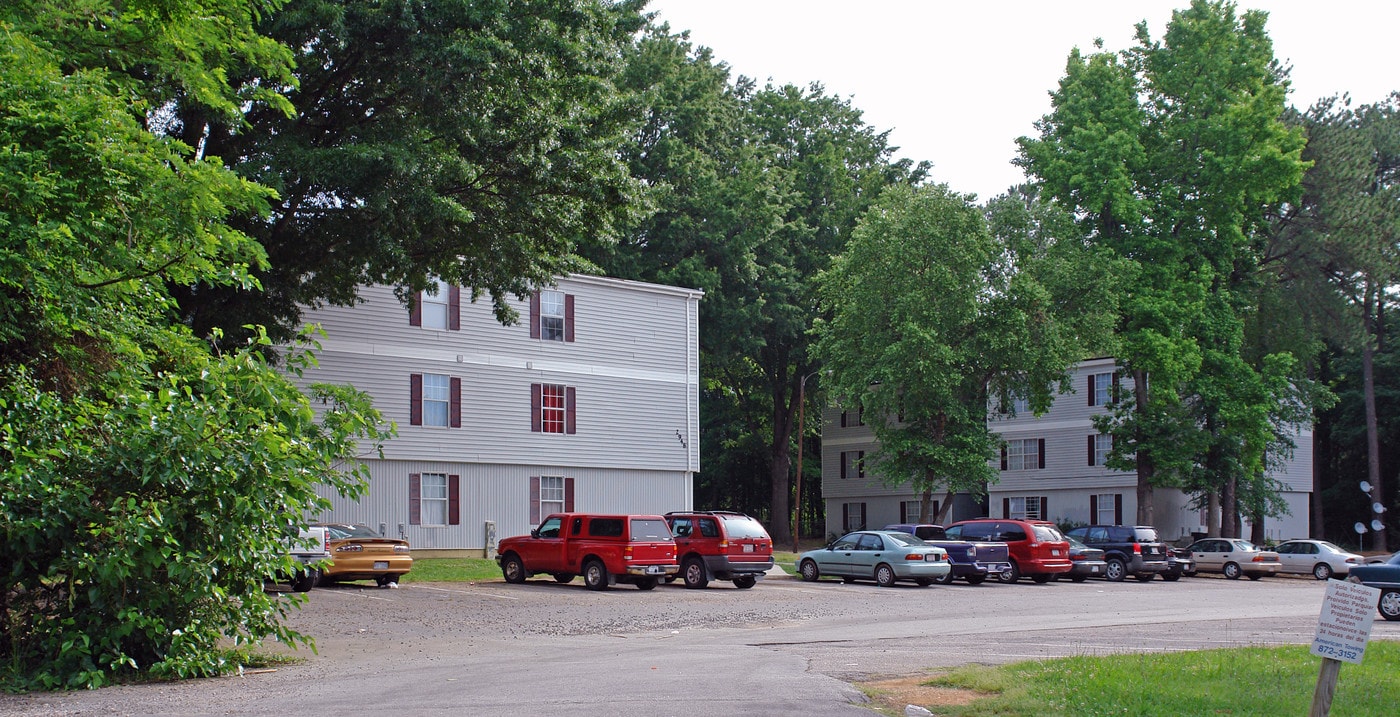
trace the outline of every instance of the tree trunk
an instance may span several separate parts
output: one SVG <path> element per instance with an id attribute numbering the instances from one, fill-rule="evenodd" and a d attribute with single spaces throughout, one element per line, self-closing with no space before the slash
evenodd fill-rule
<path id="1" fill-rule="evenodd" d="M 924 489 L 920 497 L 920 510 L 918 523 L 928 523 L 932 522 L 930 512 L 932 500 L 932 487 Z"/>
<path id="2" fill-rule="evenodd" d="M 1207 501 L 1207 515 L 1205 527 L 1207 537 L 1222 537 L 1220 529 L 1221 523 L 1221 504 L 1219 492 L 1212 491 L 1208 494 Z"/>
<path id="3" fill-rule="evenodd" d="M 1150 453 L 1144 446 L 1140 428 L 1135 443 L 1137 447 L 1136 456 L 1137 480 L 1136 492 L 1137 504 L 1137 525 L 1155 525 L 1154 510 L 1153 480 L 1155 473 L 1155 466 Z M 1145 414 L 1148 408 L 1149 389 L 1147 372 L 1141 370 L 1133 370 L 1135 388 L 1136 409 L 1140 416 Z"/>
<path id="4" fill-rule="evenodd" d="M 1373 503 L 1385 506 L 1381 478 L 1378 437 L 1378 426 L 1374 380 L 1373 351 L 1369 330 L 1362 347 L 1363 384 L 1368 456 L 1368 481 L 1370 485 L 1370 496 Z M 1372 530 L 1372 550 L 1380 552 L 1388 552 L 1386 534 L 1386 530 Z M 1383 515 L 1374 513 L 1372 518 L 1383 521 Z M 1375 527 L 1367 525 L 1368 529 Z"/>
<path id="5" fill-rule="evenodd" d="M 786 545 L 792 543 L 792 533 L 790 529 L 790 493 L 793 487 L 792 462 L 792 441 L 794 409 L 797 405 L 799 386 L 793 385 L 790 391 L 775 392 L 772 417 L 773 439 L 770 445 L 770 477 L 771 501 L 768 525 L 770 536 L 775 544 Z"/>
<path id="6" fill-rule="evenodd" d="M 1236 478 L 1229 477 L 1222 488 L 1221 503 L 1221 536 L 1227 538 L 1239 538 L 1240 528 L 1236 490 Z"/>
<path id="7" fill-rule="evenodd" d="M 1265 526 L 1266 517 L 1261 509 L 1251 515 L 1251 530 L 1250 541 L 1257 545 L 1264 545 L 1266 541 Z"/>
<path id="8" fill-rule="evenodd" d="M 948 520 L 955 497 L 954 491 L 950 489 L 946 493 L 940 506 L 940 510 L 937 516 L 936 523 L 940 525 L 947 525 Z"/>

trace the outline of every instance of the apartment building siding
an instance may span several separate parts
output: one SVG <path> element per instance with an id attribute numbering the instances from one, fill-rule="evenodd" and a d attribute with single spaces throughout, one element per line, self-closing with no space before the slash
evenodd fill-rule
<path id="1" fill-rule="evenodd" d="M 650 512 L 691 508 L 693 474 L 699 469 L 698 362 L 698 291 L 618 280 L 574 275 L 560 278 L 554 290 L 567 297 L 566 340 L 532 338 L 532 297 L 509 302 L 520 315 L 519 323 L 505 327 L 496 321 L 489 300 L 471 303 L 468 289 L 459 291 L 445 327 L 434 328 L 397 300 L 389 286 L 362 287 L 362 303 L 352 307 L 323 307 L 306 311 L 305 320 L 324 328 L 317 366 L 299 380 L 351 384 L 370 394 L 386 420 L 395 422 L 399 434 L 383 447 L 383 456 L 364 459 L 373 477 L 369 494 L 358 501 L 335 498 L 335 507 L 321 518 L 362 522 L 397 533 L 400 522 L 415 549 L 479 550 L 485 548 L 484 522 L 494 520 L 500 537 L 529 531 L 532 476 L 569 477 L 572 500 L 578 509 Z M 452 476 L 458 522 L 452 525 L 415 525 L 409 518 L 410 475 Z M 445 406 L 447 425 L 428 425 L 439 421 Z"/>

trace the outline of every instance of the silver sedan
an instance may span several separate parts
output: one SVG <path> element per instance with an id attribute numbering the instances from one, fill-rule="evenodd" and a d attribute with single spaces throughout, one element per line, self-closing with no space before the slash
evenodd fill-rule
<path id="1" fill-rule="evenodd" d="M 881 587 L 888 587 L 900 580 L 912 581 L 921 586 L 927 586 L 952 571 L 944 548 L 930 544 L 912 534 L 895 531 L 855 531 L 839 538 L 824 548 L 804 552 L 798 559 L 798 568 L 804 581 L 815 581 L 822 577 L 841 577 L 846 583 L 859 579 L 876 581 Z"/>
<path id="2" fill-rule="evenodd" d="M 1364 556 L 1347 551 L 1327 541 L 1310 539 L 1296 539 L 1282 542 L 1274 548 L 1282 565 L 1281 573 L 1312 574 L 1317 580 L 1326 580 L 1334 576 L 1346 577 L 1353 566 L 1363 564 Z"/>

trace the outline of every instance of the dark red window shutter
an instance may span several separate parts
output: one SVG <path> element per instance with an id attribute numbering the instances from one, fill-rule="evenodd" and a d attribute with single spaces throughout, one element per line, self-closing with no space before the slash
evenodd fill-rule
<path id="1" fill-rule="evenodd" d="M 542 429 L 542 413 L 541 409 L 542 399 L 542 384 L 535 383 L 531 385 L 531 428 L 532 432 L 540 432 Z"/>
<path id="2" fill-rule="evenodd" d="M 908 517 L 907 502 L 902 500 L 900 503 L 900 514 L 899 523 L 906 523 L 910 522 Z"/>
<path id="3" fill-rule="evenodd" d="M 461 292 L 458 286 L 453 285 L 449 287 L 448 305 L 448 330 L 460 330 L 460 296 Z"/>
<path id="4" fill-rule="evenodd" d="M 847 452 L 840 452 L 840 479 L 844 480 L 848 478 L 847 456 Z"/>
<path id="5" fill-rule="evenodd" d="M 1120 525 L 1123 523 L 1122 512 L 1122 494 L 1115 494 L 1115 525 Z"/>
<path id="6" fill-rule="evenodd" d="M 1038 469 L 1044 469 L 1046 465 L 1046 446 L 1045 439 L 1038 439 Z"/>
<path id="7" fill-rule="evenodd" d="M 1010 518 L 1009 503 L 1009 498 L 1003 498 L 1003 518 Z"/>
<path id="8" fill-rule="evenodd" d="M 1041 520 L 1049 520 L 1048 501 L 1048 496 L 1040 496 L 1040 514 L 1039 516 Z"/>
<path id="9" fill-rule="evenodd" d="M 460 475 L 448 475 L 448 525 L 456 525 L 460 524 Z"/>
<path id="10" fill-rule="evenodd" d="M 540 489 L 540 477 L 532 475 L 529 479 L 529 506 L 530 524 L 533 526 L 538 526 L 541 520 Z"/>
<path id="11" fill-rule="evenodd" d="M 1097 494 L 1091 494 L 1089 498 L 1090 515 L 1089 522 L 1091 524 L 1097 524 L 1098 520 L 1098 498 Z"/>
<path id="12" fill-rule="evenodd" d="M 422 320 L 421 308 L 422 302 L 422 292 L 418 292 L 413 296 L 410 308 L 410 315 L 409 320 L 410 326 L 422 326 Z"/>
<path id="13" fill-rule="evenodd" d="M 540 305 L 541 301 L 539 291 L 532 292 L 530 303 L 530 311 L 529 322 L 530 338 L 535 339 L 539 339 L 541 334 L 540 327 Z"/>
<path id="14" fill-rule="evenodd" d="M 847 412 L 843 410 L 840 414 L 840 427 L 844 428 L 847 427 Z"/>
<path id="15" fill-rule="evenodd" d="M 1097 405 L 1095 385 L 1095 375 L 1090 373 L 1087 377 L 1088 381 L 1087 390 L 1087 405 L 1091 407 Z"/>
<path id="16" fill-rule="evenodd" d="M 417 473 L 409 474 L 409 523 L 412 525 L 421 525 L 421 475 Z"/>
<path id="17" fill-rule="evenodd" d="M 573 512 L 575 503 L 575 479 L 571 477 L 564 478 L 565 496 L 565 512 Z"/>
<path id="18" fill-rule="evenodd" d="M 1088 437 L 1087 448 L 1087 466 L 1095 466 L 1096 450 L 1096 442 L 1094 434 L 1090 434 Z"/>
<path id="19" fill-rule="evenodd" d="M 410 374 L 410 425 L 422 425 L 422 394 L 423 378 L 421 374 Z"/>
<path id="20" fill-rule="evenodd" d="M 574 323 L 574 315 L 575 297 L 571 294 L 565 294 L 565 342 L 574 342 L 575 338 Z"/>
<path id="21" fill-rule="evenodd" d="M 576 434 L 576 387 L 567 387 L 565 392 L 566 410 L 566 434 Z"/>
<path id="22" fill-rule="evenodd" d="M 1000 470 L 1004 471 L 1008 469 L 1007 447 L 1003 445 L 1000 450 Z"/>
<path id="23" fill-rule="evenodd" d="M 843 532 L 847 531 L 850 524 L 849 515 L 849 510 L 850 504 L 844 503 L 842 505 L 842 524 L 841 528 Z"/>
<path id="24" fill-rule="evenodd" d="M 461 428 L 461 379 L 453 376 L 450 380 L 450 414 L 449 421 L 450 427 L 457 428 Z"/>

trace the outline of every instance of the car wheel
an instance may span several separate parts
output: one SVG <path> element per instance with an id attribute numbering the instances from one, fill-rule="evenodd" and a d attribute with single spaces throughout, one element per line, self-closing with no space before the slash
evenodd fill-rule
<path id="1" fill-rule="evenodd" d="M 591 560 L 583 566 L 583 575 L 586 588 L 599 591 L 608 589 L 608 575 L 605 567 L 602 562 L 595 560 Z"/>
<path id="2" fill-rule="evenodd" d="M 684 583 L 687 588 L 696 589 L 705 588 L 708 584 L 709 580 L 704 563 L 699 557 L 691 557 L 686 560 L 682 567 Z"/>
<path id="3" fill-rule="evenodd" d="M 748 589 L 754 587 L 757 581 L 757 578 L 753 576 L 745 576 L 743 577 L 735 578 L 732 583 L 739 589 Z"/>
<path id="4" fill-rule="evenodd" d="M 1389 621 L 1393 621 L 1400 620 L 1400 590 L 1392 589 L 1388 589 L 1383 591 L 1378 603 L 1378 609 L 1383 618 Z"/>
<path id="5" fill-rule="evenodd" d="M 950 584 L 954 581 L 955 577 L 951 570 L 947 573 L 939 577 L 932 578 L 932 582 L 942 585 L 946 585 Z"/>
<path id="6" fill-rule="evenodd" d="M 1331 579 L 1333 572 L 1329 564 L 1323 563 L 1319 563 L 1314 568 L 1312 572 L 1313 576 L 1318 580 L 1326 580 Z"/>
<path id="7" fill-rule="evenodd" d="M 564 584 L 570 583 L 576 576 L 574 573 L 555 573 L 551 575 L 557 583 Z"/>
<path id="8" fill-rule="evenodd" d="M 1238 564 L 1232 562 L 1224 564 L 1222 571 L 1224 575 L 1227 579 L 1236 580 L 1241 577 L 1242 571 Z"/>
<path id="9" fill-rule="evenodd" d="M 1117 558 L 1109 558 L 1106 562 L 1105 576 L 1108 581 L 1113 582 L 1120 582 L 1124 580 L 1126 576 L 1126 566 L 1122 560 Z"/>
<path id="10" fill-rule="evenodd" d="M 507 583 L 519 584 L 524 582 L 526 578 L 526 574 L 523 563 L 519 557 L 513 553 L 508 555 L 501 563 L 503 576 Z"/>
<path id="11" fill-rule="evenodd" d="M 1036 574 L 1031 576 L 1034 583 L 1040 584 L 1044 584 L 1049 583 L 1052 577 L 1052 574 Z"/>
<path id="12" fill-rule="evenodd" d="M 1162 573 L 1163 580 L 1170 582 L 1179 580 L 1182 574 L 1177 572 L 1168 572 L 1166 573 Z"/>
<path id="13" fill-rule="evenodd" d="M 319 571 L 314 568 L 304 570 L 300 570 L 295 574 L 290 582 L 291 589 L 296 592 L 308 592 L 316 585 L 319 579 Z"/>
<path id="14" fill-rule="evenodd" d="M 1014 583 L 1018 581 L 1021 576 L 1019 569 L 1015 562 L 1011 562 L 1009 568 L 998 575 L 999 581 L 1003 583 Z"/>
<path id="15" fill-rule="evenodd" d="M 799 571 L 804 581 L 813 582 L 818 580 L 820 576 L 820 572 L 818 567 L 814 560 L 809 559 L 802 561 L 799 567 Z"/>
<path id="16" fill-rule="evenodd" d="M 635 584 L 638 589 L 644 591 L 652 590 L 657 587 L 660 579 L 655 577 L 648 577 L 638 579 Z"/>
<path id="17" fill-rule="evenodd" d="M 896 581 L 896 575 L 892 567 L 887 564 L 882 563 L 875 569 L 875 580 L 880 587 L 890 587 L 894 585 Z"/>
<path id="18" fill-rule="evenodd" d="M 388 574 L 376 576 L 376 582 L 378 586 L 385 587 L 391 584 L 396 584 L 401 576 L 394 574 Z"/>
<path id="19" fill-rule="evenodd" d="M 986 575 L 977 574 L 965 576 L 965 579 L 969 585 L 981 585 L 986 579 Z"/>
<path id="20" fill-rule="evenodd" d="M 1135 575 L 1136 579 L 1141 582 L 1149 582 L 1153 580 L 1154 574 L 1152 573 L 1143 573 Z"/>
<path id="21" fill-rule="evenodd" d="M 1082 583 L 1087 580 L 1088 576 L 1084 575 L 1073 575 L 1069 577 L 1071 581 L 1077 583 Z"/>

